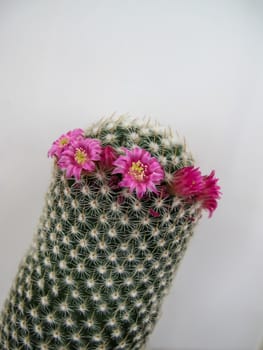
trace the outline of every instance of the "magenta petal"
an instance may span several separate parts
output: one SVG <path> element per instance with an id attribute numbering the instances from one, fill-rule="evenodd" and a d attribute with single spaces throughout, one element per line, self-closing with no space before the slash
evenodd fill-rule
<path id="1" fill-rule="evenodd" d="M 186 167 L 182 168 L 175 172 L 173 181 L 173 185 L 172 185 L 174 193 L 180 196 L 187 197 L 197 194 L 201 191 L 204 185 L 204 182 L 200 171 L 199 168 L 195 168 L 192 166 L 188 166 L 190 167 Z"/>
<path id="2" fill-rule="evenodd" d="M 107 169 L 111 169 L 113 166 L 114 162 L 117 158 L 117 153 L 111 146 L 107 146 L 102 149 L 101 160 L 101 164 L 103 168 Z"/>
<path id="3" fill-rule="evenodd" d="M 66 168 L 66 177 L 68 178 L 72 177 L 73 173 L 73 168 L 74 167 L 70 166 Z"/>
<path id="4" fill-rule="evenodd" d="M 74 167 L 72 170 L 72 174 L 75 178 L 79 180 L 80 178 L 81 173 L 82 169 L 80 168 Z"/>
<path id="5" fill-rule="evenodd" d="M 217 203 L 220 198 L 221 193 L 220 191 L 220 187 L 217 183 L 218 179 L 213 176 L 215 176 L 215 172 L 214 170 L 207 176 L 203 176 L 204 186 L 197 198 L 202 204 L 202 208 L 209 211 L 209 218 L 211 217 L 214 211 L 217 207 L 218 203 Z"/>
<path id="6" fill-rule="evenodd" d="M 95 170 L 95 163 L 90 161 L 83 165 L 83 169 L 91 172 Z"/>

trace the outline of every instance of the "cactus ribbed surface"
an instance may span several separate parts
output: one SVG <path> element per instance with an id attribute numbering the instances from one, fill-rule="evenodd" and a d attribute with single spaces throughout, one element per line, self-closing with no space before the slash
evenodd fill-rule
<path id="1" fill-rule="evenodd" d="M 55 161 L 50 185 L 46 196 L 44 209 L 31 247 L 21 263 L 0 318 L 0 350 L 56 349 L 63 350 L 87 349 L 92 350 L 134 350 L 143 348 L 159 317 L 163 299 L 171 286 L 178 265 L 186 249 L 194 228 L 201 215 L 200 206 L 173 195 L 162 193 L 163 184 L 157 185 L 160 194 L 149 193 L 140 200 L 126 188 L 116 188 L 110 185 L 113 180 L 111 171 L 98 166 L 95 171 L 81 177 L 79 181 L 65 176 L 65 172 L 57 166 Z M 183 167 L 193 165 L 193 160 L 183 144 L 174 140 L 169 129 L 163 129 L 146 121 L 143 125 L 127 118 L 105 119 L 85 130 L 85 137 L 95 138 L 101 141 L 102 146 L 110 145 L 121 152 L 123 146 L 129 149 L 138 146 L 146 150 L 159 161 L 165 172 L 165 183 L 169 183 L 174 172 Z"/>

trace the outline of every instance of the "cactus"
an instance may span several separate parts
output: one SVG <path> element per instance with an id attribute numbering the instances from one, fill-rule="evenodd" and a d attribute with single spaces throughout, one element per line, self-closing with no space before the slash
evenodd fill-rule
<path id="1" fill-rule="evenodd" d="M 113 172 L 108 161 L 110 157 L 108 153 L 102 163 L 97 161 L 91 172 L 84 171 L 78 179 L 67 175 L 55 159 L 50 185 L 45 200 L 45 205 L 31 247 L 20 264 L 18 273 L 11 288 L 0 317 L 0 348 L 4 350 L 23 349 L 96 350 L 134 350 L 143 349 L 159 317 L 164 296 L 168 293 L 177 269 L 186 249 L 194 228 L 201 216 L 202 205 L 197 196 L 184 197 L 171 192 L 174 173 L 186 167 L 193 167 L 194 162 L 184 143 L 175 141 L 169 128 L 164 129 L 147 121 L 140 123 L 136 120 L 121 117 L 105 119 L 85 130 L 84 137 L 99 140 L 102 147 L 111 146 L 119 157 L 126 149 L 131 150 L 139 146 L 157 159 L 164 171 L 164 179 L 156 185 L 156 191 L 148 191 L 138 198 L 135 192 L 124 186 L 118 186 L 123 175 Z M 218 196 L 219 186 L 214 186 Z"/>

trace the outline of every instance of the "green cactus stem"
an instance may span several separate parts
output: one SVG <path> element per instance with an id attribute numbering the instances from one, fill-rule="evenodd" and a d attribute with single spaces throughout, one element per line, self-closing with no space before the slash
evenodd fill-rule
<path id="1" fill-rule="evenodd" d="M 0 317 L 0 349 L 5 350 L 48 350 L 52 349 L 65 350 L 138 350 L 144 347 L 158 320 L 164 296 L 168 293 L 178 267 L 201 214 L 200 206 L 173 195 L 166 195 L 164 184 L 169 184 L 175 171 L 180 168 L 194 164 L 192 156 L 187 152 L 184 144 L 174 139 L 169 129 L 161 129 L 147 121 L 142 123 L 123 117 L 105 119 L 85 130 L 85 137 L 95 138 L 101 141 L 102 146 L 109 145 L 121 153 L 123 146 L 130 150 L 136 145 L 146 150 L 159 161 L 165 172 L 164 183 L 157 185 L 158 195 L 150 192 L 140 200 L 127 188 L 119 188 L 112 185 L 120 175 L 113 176 L 111 170 L 97 166 L 94 172 L 84 174 L 79 181 L 65 176 L 65 172 L 54 162 L 51 181 L 45 200 L 45 205 L 35 235 L 33 243 L 20 265 L 18 273 L 11 288 Z"/>

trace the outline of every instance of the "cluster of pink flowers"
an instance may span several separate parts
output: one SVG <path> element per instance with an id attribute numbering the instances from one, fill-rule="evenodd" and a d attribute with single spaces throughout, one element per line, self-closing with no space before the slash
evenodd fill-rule
<path id="1" fill-rule="evenodd" d="M 80 179 L 80 176 L 83 171 L 91 172 L 95 170 L 95 161 L 99 161 L 101 158 L 102 149 L 99 141 L 95 139 L 87 138 L 84 137 L 84 130 L 80 129 L 76 129 L 74 130 L 62 135 L 61 137 L 54 142 L 51 148 L 48 152 L 48 156 L 56 156 L 58 161 L 58 166 L 62 169 L 66 169 L 66 176 L 70 177 L 74 176 L 76 179 Z"/>
<path id="2" fill-rule="evenodd" d="M 157 190 L 156 185 L 160 185 L 165 177 L 165 172 L 158 160 L 147 151 L 137 146 L 131 150 L 123 148 L 124 155 L 118 155 L 117 151 L 111 146 L 102 146 L 100 140 L 85 137 L 83 129 L 75 129 L 60 136 L 57 140 L 53 142 L 52 146 L 48 152 L 49 157 L 55 156 L 58 165 L 61 169 L 66 171 L 66 178 L 74 177 L 79 180 L 82 174 L 93 172 L 98 166 L 105 170 L 111 171 L 112 177 L 111 184 L 113 188 L 128 187 L 131 192 L 135 191 L 138 198 L 141 200 L 147 191 L 161 195 L 167 190 L 170 194 L 189 199 L 194 202 L 197 201 L 201 203 L 202 208 L 208 210 L 210 218 L 217 206 L 217 202 L 220 197 L 220 188 L 217 183 L 218 179 L 214 177 L 215 173 L 213 170 L 209 176 L 203 176 L 198 168 L 192 166 L 182 168 L 174 173 L 172 183 L 164 189 L 164 186 L 160 186 L 161 190 Z M 122 174 L 121 181 L 117 174 Z M 154 212 L 154 217 L 158 214 Z"/>

